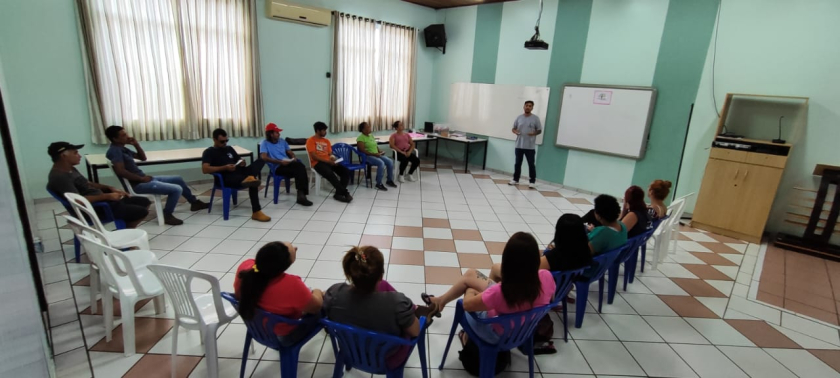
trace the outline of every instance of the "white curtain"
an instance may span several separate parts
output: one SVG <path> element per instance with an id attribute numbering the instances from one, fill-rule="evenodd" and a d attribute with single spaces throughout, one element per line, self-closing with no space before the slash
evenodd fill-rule
<path id="1" fill-rule="evenodd" d="M 392 123 L 398 120 L 403 121 L 407 127 L 413 127 L 414 113 L 416 29 L 377 21 L 341 13 L 335 13 L 334 21 L 333 76 L 331 102 L 331 132 L 357 131 L 358 123 L 367 122 L 376 130 L 389 129 Z"/>
<path id="2" fill-rule="evenodd" d="M 77 0 L 80 15 L 92 117 L 92 135 L 94 143 L 107 143 L 103 128 L 113 124 L 125 127 L 127 132 L 140 140 L 195 139 L 208 137 L 214 128 L 222 127 L 234 136 L 258 136 L 262 116 L 255 25 L 255 5 L 253 0 L 145 0 L 141 1 Z"/>

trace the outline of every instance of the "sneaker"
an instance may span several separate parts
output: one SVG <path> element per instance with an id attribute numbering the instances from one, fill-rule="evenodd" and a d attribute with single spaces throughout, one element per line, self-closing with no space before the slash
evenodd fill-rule
<path id="1" fill-rule="evenodd" d="M 417 180 L 411 175 L 406 175 L 406 179 L 410 182 L 414 182 Z"/>
<path id="2" fill-rule="evenodd" d="M 253 213 L 251 219 L 256 221 L 263 222 L 268 222 L 272 219 L 270 217 L 266 215 L 261 211 L 258 211 Z"/>
<path id="3" fill-rule="evenodd" d="M 534 183 L 529 183 L 529 185 L 528 185 L 530 189 L 536 189 L 536 184 Z"/>
<path id="4" fill-rule="evenodd" d="M 338 201 L 340 202 L 349 203 L 350 201 L 350 200 L 347 196 L 340 194 L 336 194 L 333 198 Z"/>
<path id="5" fill-rule="evenodd" d="M 246 188 L 257 187 L 261 184 L 260 180 L 258 179 L 254 176 L 248 176 L 242 181 L 241 186 Z"/>
<path id="6" fill-rule="evenodd" d="M 404 183 L 405 181 L 405 176 L 401 175 L 398 176 L 398 180 L 400 183 Z"/>
<path id="7" fill-rule="evenodd" d="M 206 209 L 210 206 L 209 205 L 200 200 L 196 200 L 191 204 L 190 209 L 190 211 L 198 211 Z"/>
<path id="8" fill-rule="evenodd" d="M 388 189 L 382 184 L 376 184 L 375 188 L 378 190 L 383 191 L 387 191 Z"/>
<path id="9" fill-rule="evenodd" d="M 387 181 L 386 184 L 387 185 L 391 187 L 397 188 L 396 187 L 398 186 L 392 181 Z"/>
<path id="10" fill-rule="evenodd" d="M 512 180 L 507 184 L 510 185 L 518 185 L 519 183 L 518 181 Z"/>
<path id="11" fill-rule="evenodd" d="M 164 215 L 164 224 L 174 226 L 181 225 L 185 222 L 175 217 L 171 214 L 167 214 L 169 215 Z"/>

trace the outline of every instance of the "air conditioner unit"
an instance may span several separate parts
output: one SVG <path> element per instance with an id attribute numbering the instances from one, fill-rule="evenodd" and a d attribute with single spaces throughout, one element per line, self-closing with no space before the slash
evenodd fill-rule
<path id="1" fill-rule="evenodd" d="M 331 11 L 327 9 L 313 7 L 309 7 L 278 0 L 266 0 L 266 13 L 267 17 L 278 20 L 294 22 L 315 26 L 329 26 L 331 21 Z"/>

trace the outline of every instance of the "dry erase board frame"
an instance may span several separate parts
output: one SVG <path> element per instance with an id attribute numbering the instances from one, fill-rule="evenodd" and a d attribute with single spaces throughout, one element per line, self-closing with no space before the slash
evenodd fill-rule
<path id="1" fill-rule="evenodd" d="M 555 146 L 601 154 L 609 155 L 638 160 L 643 159 L 645 153 L 650 131 L 650 127 L 657 95 L 657 90 L 652 87 L 628 86 L 615 86 L 605 85 L 583 84 L 575 83 L 577 84 L 565 84 L 561 93 L 559 106 L 560 110 L 557 127 L 557 135 L 555 141 Z M 560 142 L 561 135 L 561 122 L 563 119 L 563 103 L 566 96 L 566 91 L 567 87 L 578 88 L 594 88 L 603 89 L 607 92 L 610 92 L 608 98 L 599 101 L 612 101 L 612 94 L 611 90 L 634 91 L 639 91 L 650 92 L 650 99 L 645 119 L 644 130 L 637 155 L 595 149 L 566 144 Z M 593 98 L 593 104 L 598 105 L 597 99 Z"/>

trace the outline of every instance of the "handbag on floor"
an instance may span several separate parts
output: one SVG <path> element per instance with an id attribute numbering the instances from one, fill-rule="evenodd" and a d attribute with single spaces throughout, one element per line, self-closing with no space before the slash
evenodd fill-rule
<path id="1" fill-rule="evenodd" d="M 459 359 L 462 363 L 465 370 L 473 376 L 479 376 L 480 368 L 480 352 L 477 344 L 470 339 L 466 343 L 463 348 L 459 353 Z M 498 353 L 496 360 L 495 375 L 497 375 L 504 371 L 511 362 L 511 351 L 503 351 Z"/>

